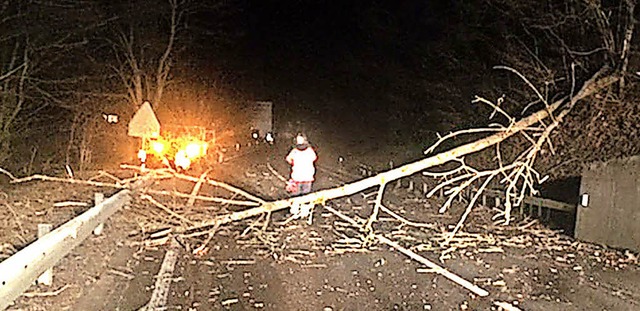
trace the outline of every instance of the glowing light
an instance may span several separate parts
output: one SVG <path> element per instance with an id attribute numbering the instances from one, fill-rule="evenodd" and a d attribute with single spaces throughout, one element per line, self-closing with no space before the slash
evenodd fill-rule
<path id="1" fill-rule="evenodd" d="M 193 142 L 189 144 L 188 144 L 185 149 L 186 155 L 189 159 L 195 159 L 205 155 L 206 154 L 207 144 L 205 143 Z"/>
<path id="2" fill-rule="evenodd" d="M 191 165 L 191 161 L 187 155 L 186 151 L 184 150 L 179 150 L 176 154 L 174 164 L 175 162 L 176 167 L 182 168 L 183 170 L 187 170 L 190 166 Z"/>
<path id="3" fill-rule="evenodd" d="M 140 149 L 138 152 L 138 157 L 142 163 L 146 162 L 147 154 L 145 150 Z"/>
<path id="4" fill-rule="evenodd" d="M 158 155 L 162 155 L 163 152 L 165 148 L 165 146 L 162 142 L 156 141 L 155 141 L 151 143 L 151 147 L 154 152 Z"/>
<path id="5" fill-rule="evenodd" d="M 203 158 L 207 155 L 208 143 L 201 138 L 189 135 L 173 135 L 167 132 L 166 136 L 147 141 L 142 150 L 138 151 L 138 157 L 143 163 L 151 156 L 161 161 L 163 165 L 170 167 L 169 162 L 173 162 L 176 168 L 186 170 L 190 168 L 198 159 Z"/>

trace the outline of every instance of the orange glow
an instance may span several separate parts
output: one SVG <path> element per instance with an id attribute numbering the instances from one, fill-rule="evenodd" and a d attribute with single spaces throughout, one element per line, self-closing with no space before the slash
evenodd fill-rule
<path id="1" fill-rule="evenodd" d="M 160 159 L 165 166 L 169 166 L 169 162 L 172 160 L 176 167 L 185 170 L 189 169 L 195 161 L 206 156 L 209 144 L 203 140 L 196 137 L 197 135 L 187 135 L 180 136 L 164 133 L 164 135 L 156 139 L 147 141 L 139 152 L 138 157 L 143 163 L 147 160 L 147 155 L 151 155 Z"/>

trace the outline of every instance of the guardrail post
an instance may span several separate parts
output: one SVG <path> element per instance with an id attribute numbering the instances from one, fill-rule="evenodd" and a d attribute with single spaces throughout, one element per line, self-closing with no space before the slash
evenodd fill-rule
<path id="1" fill-rule="evenodd" d="M 542 217 L 542 212 L 543 206 L 542 208 L 542 203 L 540 202 L 538 206 L 537 215 L 540 220 Z"/>
<path id="2" fill-rule="evenodd" d="M 549 222 L 548 221 L 550 220 L 551 216 L 551 209 L 547 208 L 546 210 L 545 221 Z"/>
<path id="3" fill-rule="evenodd" d="M 39 276 L 36 282 L 39 284 L 44 284 L 42 285 L 50 286 L 52 285 L 53 277 L 53 268 L 48 268 L 44 273 Z M 41 238 L 47 234 L 53 229 L 53 225 L 51 224 L 38 224 L 38 238 Z"/>
<path id="4" fill-rule="evenodd" d="M 94 206 L 96 206 L 100 204 L 104 201 L 104 194 L 102 193 L 95 193 L 94 196 Z M 104 228 L 104 223 L 100 223 L 93 231 L 93 234 L 96 235 L 101 235 L 102 232 Z"/>

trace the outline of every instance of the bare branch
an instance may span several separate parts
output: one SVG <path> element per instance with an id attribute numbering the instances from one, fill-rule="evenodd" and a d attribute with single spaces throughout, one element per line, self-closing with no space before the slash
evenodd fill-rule
<path id="1" fill-rule="evenodd" d="M 506 130 L 475 141 L 409 164 L 336 188 L 328 189 L 297 197 L 264 203 L 259 207 L 219 216 L 200 225 L 189 228 L 182 228 L 178 233 L 187 233 L 192 236 L 203 229 L 287 208 L 294 204 L 304 204 L 308 203 L 323 204 L 328 200 L 346 196 L 404 177 L 409 176 L 429 168 L 440 165 L 497 144 L 527 128 L 543 119 L 548 117 L 565 103 L 565 100 L 559 100 L 550 105 L 548 109 L 543 109 L 524 118 L 514 124 Z M 618 81 L 618 76 L 606 76 L 601 78 L 599 73 L 586 82 L 578 93 L 570 101 L 574 103 Z M 560 120 L 567 113 L 563 112 L 556 121 Z"/>
<path id="2" fill-rule="evenodd" d="M 1 81 L 9 77 L 14 74 L 18 71 L 25 68 L 24 67 L 27 65 L 24 63 L 12 69 L 7 72 L 0 75 L 0 81 Z"/>
<path id="3" fill-rule="evenodd" d="M 503 69 L 509 71 L 510 71 L 515 74 L 519 77 L 533 90 L 540 100 L 541 101 L 548 107 L 549 105 L 546 98 L 542 96 L 542 95 L 538 90 L 526 77 L 516 70 L 510 67 L 506 66 L 495 66 L 494 69 Z"/>

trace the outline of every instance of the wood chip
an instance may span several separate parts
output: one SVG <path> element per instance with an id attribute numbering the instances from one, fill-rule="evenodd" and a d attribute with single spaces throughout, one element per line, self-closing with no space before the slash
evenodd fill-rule
<path id="1" fill-rule="evenodd" d="M 112 274 L 126 278 L 127 280 L 131 280 L 135 278 L 135 276 L 129 273 L 123 272 L 115 269 L 111 269 L 107 271 Z"/>
<path id="2" fill-rule="evenodd" d="M 327 265 L 325 264 L 304 264 L 306 265 L 301 265 L 301 268 L 327 268 Z"/>
<path id="3" fill-rule="evenodd" d="M 61 293 L 69 287 L 69 284 L 67 284 L 57 290 L 49 292 L 35 292 L 23 293 L 22 296 L 30 298 L 37 297 L 50 297 L 59 295 Z"/>
<path id="4" fill-rule="evenodd" d="M 222 305 L 225 306 L 226 306 L 240 302 L 238 298 L 230 298 L 232 299 L 227 299 L 221 302 Z"/>
<path id="5" fill-rule="evenodd" d="M 497 306 L 501 308 L 506 311 L 520 311 L 522 310 L 518 308 L 511 304 L 512 303 L 497 301 L 492 302 Z"/>
<path id="6" fill-rule="evenodd" d="M 66 201 L 64 202 L 57 202 L 52 205 L 55 207 L 67 207 L 71 206 L 78 207 L 85 207 L 89 206 L 89 203 L 83 202 Z"/>
<path id="7" fill-rule="evenodd" d="M 228 260 L 220 262 L 223 264 L 230 265 L 250 265 L 255 264 L 255 259 L 236 259 L 234 260 Z"/>

